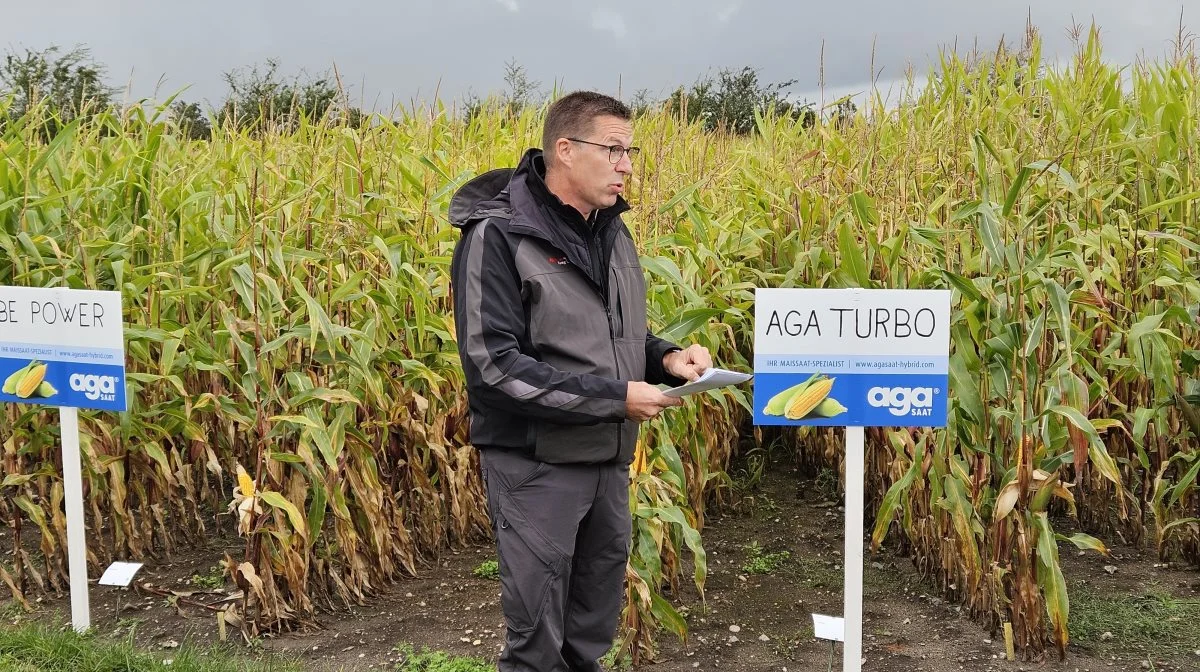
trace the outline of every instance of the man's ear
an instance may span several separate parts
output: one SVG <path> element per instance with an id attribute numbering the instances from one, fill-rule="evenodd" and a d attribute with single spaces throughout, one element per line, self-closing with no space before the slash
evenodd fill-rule
<path id="1" fill-rule="evenodd" d="M 567 168 L 571 165 L 573 158 L 572 154 L 573 150 L 572 143 L 565 138 L 558 138 L 555 143 L 554 150 L 557 164 Z"/>

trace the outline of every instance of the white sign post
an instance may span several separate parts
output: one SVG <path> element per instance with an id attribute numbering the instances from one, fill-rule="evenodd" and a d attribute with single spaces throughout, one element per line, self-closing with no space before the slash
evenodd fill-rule
<path id="1" fill-rule="evenodd" d="M 62 445 L 63 477 L 73 628 L 81 633 L 90 627 L 85 526 L 77 408 L 126 411 L 123 323 L 120 292 L 106 291 L 0 286 L 0 402 L 54 405 L 58 407 Z"/>
<path id="2" fill-rule="evenodd" d="M 862 534 L 864 513 L 865 449 L 865 431 L 863 426 L 848 426 L 845 430 L 845 490 L 843 618 L 844 620 L 843 671 L 861 670 L 862 638 L 863 554 Z"/>
<path id="3" fill-rule="evenodd" d="M 863 540 L 865 463 L 865 426 L 945 426 L 948 382 L 950 290 L 758 288 L 755 300 L 754 382 L 754 425 L 845 426 L 845 510 L 843 648 L 843 672 L 860 672 L 862 658 Z M 822 624 L 825 638 L 833 639 L 829 619 L 813 619 Z"/>

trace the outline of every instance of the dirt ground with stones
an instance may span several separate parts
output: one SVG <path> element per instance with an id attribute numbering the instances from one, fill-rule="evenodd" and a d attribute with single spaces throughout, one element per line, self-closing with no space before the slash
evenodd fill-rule
<path id="1" fill-rule="evenodd" d="M 676 600 L 692 630 L 686 643 L 663 631 L 656 659 L 638 667 L 649 672 L 708 670 L 822 670 L 842 668 L 840 646 L 813 637 L 812 613 L 841 615 L 842 511 L 828 478 L 803 478 L 788 461 L 770 463 L 762 481 L 735 510 L 711 516 L 703 533 L 708 557 L 707 610 L 687 575 Z M 400 660 L 396 647 L 400 643 L 491 659 L 501 650 L 503 628 L 498 581 L 475 575 L 475 569 L 494 555 L 487 545 L 445 555 L 421 576 L 396 583 L 384 597 L 349 611 L 321 614 L 322 629 L 243 641 L 235 636 L 231 647 L 250 655 L 276 653 L 303 661 L 312 670 L 392 670 Z M 867 553 L 864 568 L 864 670 L 880 672 L 926 672 L 1050 670 L 1200 670 L 1200 650 L 1144 651 L 1110 636 L 1072 645 L 1064 662 L 1052 654 L 1047 662 L 1006 661 L 1001 633 L 992 634 L 931 593 L 906 559 L 883 553 L 874 557 Z M 132 633 L 139 644 L 168 656 L 182 642 L 204 646 L 219 642 L 215 613 L 198 604 L 211 604 L 233 585 L 212 586 L 221 580 L 212 568 L 225 551 L 237 558 L 245 542 L 227 537 L 161 562 L 148 562 L 130 592 L 92 585 L 93 625 L 103 634 L 125 637 Z M 1072 590 L 1134 595 L 1152 584 L 1185 601 L 1200 598 L 1200 571 L 1158 566 L 1151 554 L 1117 547 L 1109 559 L 1061 545 L 1064 572 Z M 24 614 L 13 602 L 0 600 L 1 622 L 15 624 L 33 619 L 62 623 L 70 613 L 66 595 L 39 599 L 34 614 Z M 768 573 L 752 573 L 744 568 L 757 558 Z M 5 529 L 0 552 L 12 533 Z"/>

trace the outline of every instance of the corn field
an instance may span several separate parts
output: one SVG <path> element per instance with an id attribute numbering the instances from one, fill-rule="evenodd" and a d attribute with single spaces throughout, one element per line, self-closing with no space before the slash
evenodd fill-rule
<path id="1" fill-rule="evenodd" d="M 1190 53 L 1125 69 L 1105 63 L 1094 32 L 1064 68 L 1046 69 L 1033 36 L 1026 57 L 944 58 L 929 85 L 891 109 L 876 98 L 846 125 L 761 117 L 751 138 L 706 132 L 666 111 L 637 118 L 634 142 L 643 148 L 630 183 L 628 223 L 645 256 L 652 328 L 670 338 L 707 345 L 719 366 L 750 370 L 754 287 L 945 287 L 954 290 L 949 423 L 945 429 L 868 430 L 867 493 L 871 550 L 888 546 L 911 556 L 921 574 L 991 629 L 1010 622 L 1027 658 L 1065 652 L 1070 636 L 1069 602 L 1058 543 L 1102 553 L 1112 544 L 1146 545 L 1166 559 L 1200 563 L 1200 373 L 1200 224 L 1195 215 L 1200 186 L 1193 155 L 1200 123 L 1196 62 Z M 448 269 L 456 234 L 446 218 L 456 187 L 488 168 L 511 164 L 541 136 L 541 110 L 488 110 L 468 120 L 441 106 L 357 127 L 306 119 L 296 130 L 255 136 L 217 128 L 211 142 L 184 140 L 166 120 L 164 104 L 73 123 L 45 142 L 36 109 L 0 130 L 0 284 L 120 290 L 125 304 L 129 412 L 80 414 L 91 572 L 116 559 L 160 557 L 213 534 L 242 535 L 244 551 L 223 558 L 225 571 L 245 593 L 222 616 L 249 633 L 298 629 L 344 607 L 373 600 L 391 583 L 429 568 L 439 552 L 488 539 L 488 524 L 453 335 Z M 685 580 L 703 592 L 707 568 L 702 540 L 706 508 L 730 501 L 730 463 L 742 444 L 782 442 L 812 466 L 840 467 L 841 431 L 813 428 L 784 431 L 749 426 L 749 389 L 706 394 L 644 428 L 630 483 L 634 533 L 620 645 L 637 660 L 652 651 L 660 629 L 687 634 L 676 598 Z M 66 590 L 65 524 L 56 414 L 45 407 L 9 405 L 0 415 L 0 516 L 17 541 L 0 561 L 0 577 L 17 603 Z"/>

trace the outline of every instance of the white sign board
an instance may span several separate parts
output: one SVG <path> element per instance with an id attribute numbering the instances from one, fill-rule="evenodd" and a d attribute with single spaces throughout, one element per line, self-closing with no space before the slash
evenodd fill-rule
<path id="1" fill-rule="evenodd" d="M 63 480 L 73 627 L 81 633 L 90 627 L 85 534 L 82 494 L 82 474 L 79 447 L 78 408 L 127 411 L 121 293 L 110 291 L 0 286 L 0 402 L 58 406 L 63 455 Z"/>
<path id="2" fill-rule="evenodd" d="M 843 672 L 860 672 L 862 647 L 863 533 L 865 426 L 945 426 L 950 336 L 950 290 L 757 288 L 755 299 L 754 383 L 754 425 L 845 426 L 845 515 L 844 548 L 845 573 L 843 617 L 836 620 L 814 614 L 814 629 L 843 642 Z"/>
<path id="3" fill-rule="evenodd" d="M 120 292 L 104 291 L 0 286 L 0 401 L 119 411 L 127 410 L 125 390 L 124 341 Z"/>
<path id="4" fill-rule="evenodd" d="M 777 289 L 756 289 L 754 359 L 755 380 L 754 393 L 755 425 L 891 426 L 945 426 L 948 376 L 950 297 L 949 290 Z M 795 392 L 820 386 L 823 405 L 805 409 L 806 404 L 788 405 Z"/>

